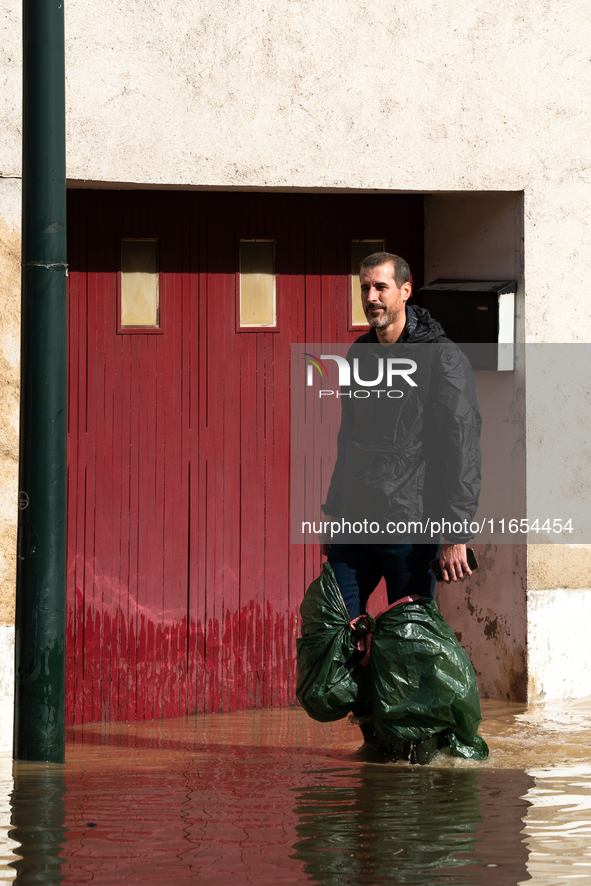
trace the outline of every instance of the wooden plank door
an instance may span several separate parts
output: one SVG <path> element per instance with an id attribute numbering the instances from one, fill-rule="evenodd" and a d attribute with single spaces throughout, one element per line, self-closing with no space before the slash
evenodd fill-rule
<path id="1" fill-rule="evenodd" d="M 193 712 L 291 704 L 294 700 L 297 615 L 304 589 L 320 568 L 319 548 L 289 544 L 290 343 L 352 341 L 360 332 L 351 328 L 348 290 L 352 240 L 384 237 L 387 249 L 405 255 L 415 273 L 415 286 L 422 282 L 422 200 L 414 196 L 256 194 L 77 190 L 69 193 L 69 361 L 68 722 L 181 716 Z M 118 279 L 121 237 L 154 238 L 158 241 L 161 331 L 118 332 Z M 277 328 L 240 329 L 237 319 L 238 256 L 240 239 L 274 239 L 276 246 Z"/>

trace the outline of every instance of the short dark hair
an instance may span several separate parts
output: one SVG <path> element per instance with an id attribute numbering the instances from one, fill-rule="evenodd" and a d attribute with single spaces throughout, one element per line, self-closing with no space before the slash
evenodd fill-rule
<path id="1" fill-rule="evenodd" d="M 363 259 L 360 264 L 360 270 L 370 270 L 388 263 L 392 264 L 394 269 L 393 276 L 397 287 L 400 289 L 404 283 L 410 282 L 411 277 L 409 265 L 403 258 L 397 255 L 386 252 L 376 252 Z"/>

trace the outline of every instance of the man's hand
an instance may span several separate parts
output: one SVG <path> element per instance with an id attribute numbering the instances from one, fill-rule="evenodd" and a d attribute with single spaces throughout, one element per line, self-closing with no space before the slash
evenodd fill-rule
<path id="1" fill-rule="evenodd" d="M 444 581 L 447 583 L 463 580 L 472 573 L 467 561 L 467 553 L 465 544 L 444 543 L 441 546 L 438 557 L 440 564 Z"/>

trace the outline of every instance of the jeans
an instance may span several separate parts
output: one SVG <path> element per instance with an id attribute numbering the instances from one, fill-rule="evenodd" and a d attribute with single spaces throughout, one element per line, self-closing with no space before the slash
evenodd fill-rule
<path id="1" fill-rule="evenodd" d="M 392 604 L 404 596 L 416 595 L 434 597 L 435 581 L 429 568 L 430 560 L 437 558 L 439 544 L 409 544 L 331 544 L 327 560 L 331 566 L 350 617 L 353 619 L 366 612 L 367 601 L 383 576 L 386 580 L 388 603 Z"/>

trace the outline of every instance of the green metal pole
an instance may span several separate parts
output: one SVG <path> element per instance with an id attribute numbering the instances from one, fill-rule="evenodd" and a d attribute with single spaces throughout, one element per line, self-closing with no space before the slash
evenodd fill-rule
<path id="1" fill-rule="evenodd" d="M 14 760 L 64 762 L 65 738 L 65 607 L 66 560 L 66 271 L 65 90 L 63 0 L 23 0 L 23 166 L 21 408 L 17 585 L 16 615 Z"/>

